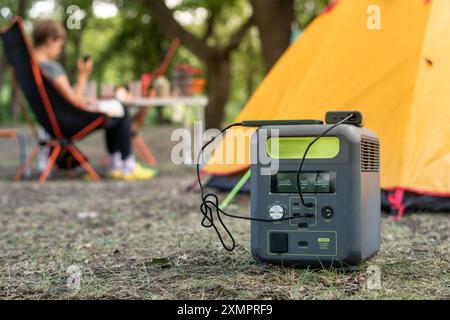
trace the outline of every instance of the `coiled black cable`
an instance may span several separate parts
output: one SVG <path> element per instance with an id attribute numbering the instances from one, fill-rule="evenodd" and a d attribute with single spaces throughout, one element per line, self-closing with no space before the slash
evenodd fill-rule
<path id="1" fill-rule="evenodd" d="M 258 219 L 249 217 L 239 216 L 227 213 L 220 208 L 218 196 L 216 194 L 210 193 L 206 194 L 201 180 L 200 169 L 201 157 L 205 149 L 228 130 L 234 127 L 242 126 L 242 123 L 235 123 L 223 129 L 220 134 L 217 135 L 204 145 L 199 153 L 196 166 L 198 183 L 201 191 L 201 203 L 200 210 L 203 216 L 202 223 L 201 223 L 204 228 L 213 228 L 217 234 L 222 245 L 227 251 L 231 252 L 235 249 L 236 245 L 234 237 L 223 221 L 221 215 L 237 219 L 267 223 L 286 221 L 301 218 L 306 216 L 289 217 L 276 220 L 266 219 Z M 222 235 L 216 225 L 214 215 L 215 214 L 220 223 L 230 238 L 231 246 L 228 246 L 223 239 Z"/>
<path id="2" fill-rule="evenodd" d="M 223 215 L 232 218 L 250 221 L 269 223 L 287 221 L 307 217 L 306 215 L 302 215 L 293 217 L 289 217 L 276 220 L 268 219 L 258 219 L 249 217 L 239 216 L 227 213 L 220 208 L 218 195 L 211 193 L 205 193 L 204 187 L 201 179 L 200 170 L 200 166 L 204 150 L 216 140 L 220 136 L 233 127 L 244 126 L 243 123 L 235 123 L 226 127 L 217 135 L 211 138 L 211 140 L 204 145 L 198 155 L 196 167 L 198 183 L 201 191 L 201 201 L 200 210 L 203 216 L 201 224 L 204 228 L 213 228 L 215 231 L 222 245 L 227 251 L 231 252 L 235 249 L 236 245 L 235 239 L 223 220 L 221 215 Z M 328 129 L 310 143 L 306 149 L 297 173 L 297 185 L 302 204 L 306 207 L 311 207 L 314 205 L 310 203 L 305 203 L 300 185 L 300 175 L 306 157 L 310 149 L 317 141 L 335 128 L 353 117 L 353 113 L 351 115 Z M 221 233 L 216 225 L 214 214 L 216 216 L 226 233 L 230 238 L 231 246 L 228 246 L 225 242 Z"/>

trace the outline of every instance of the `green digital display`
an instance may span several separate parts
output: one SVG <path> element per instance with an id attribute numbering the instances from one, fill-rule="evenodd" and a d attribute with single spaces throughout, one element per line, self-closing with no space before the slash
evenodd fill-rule
<path id="1" fill-rule="evenodd" d="M 335 172 L 302 172 L 300 175 L 300 184 L 302 193 L 335 193 Z M 281 172 L 271 176 L 271 193 L 298 193 L 297 180 L 297 172 Z"/>

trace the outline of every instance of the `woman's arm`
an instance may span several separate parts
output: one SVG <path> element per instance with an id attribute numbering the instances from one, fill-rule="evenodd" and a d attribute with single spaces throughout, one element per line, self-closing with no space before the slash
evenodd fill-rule
<path id="1" fill-rule="evenodd" d="M 85 94 L 86 88 L 91 74 L 93 69 L 93 59 L 86 60 L 88 61 L 80 60 L 78 62 L 78 75 L 77 82 L 75 87 L 75 91 L 78 97 L 83 98 Z"/>
<path id="2" fill-rule="evenodd" d="M 52 81 L 57 90 L 71 103 L 76 106 L 80 108 L 86 108 L 88 104 L 87 103 L 83 97 L 78 95 L 77 93 L 72 87 L 67 76 L 65 75 L 61 75 Z"/>
<path id="3" fill-rule="evenodd" d="M 77 83 L 74 90 L 72 87 L 68 78 L 65 74 L 58 77 L 53 80 L 53 83 L 55 86 L 62 94 L 67 100 L 76 106 L 82 108 L 87 108 L 92 101 L 90 101 L 85 97 L 84 92 L 85 92 L 88 80 L 93 68 L 93 62 L 91 61 L 84 62 L 80 60 L 78 63 L 78 78 Z"/>

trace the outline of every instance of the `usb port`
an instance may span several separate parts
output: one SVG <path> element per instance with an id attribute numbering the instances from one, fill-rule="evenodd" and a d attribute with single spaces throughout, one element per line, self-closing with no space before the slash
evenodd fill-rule
<path id="1" fill-rule="evenodd" d="M 298 244 L 299 247 L 303 247 L 304 248 L 308 247 L 309 243 L 306 241 L 299 241 Z"/>
<path id="2" fill-rule="evenodd" d="M 299 223 L 298 226 L 299 228 L 304 229 L 308 228 L 309 224 L 308 226 L 308 223 Z"/>

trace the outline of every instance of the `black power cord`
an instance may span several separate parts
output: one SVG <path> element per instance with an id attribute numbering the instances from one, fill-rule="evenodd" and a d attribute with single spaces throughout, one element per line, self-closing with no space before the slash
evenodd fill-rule
<path id="1" fill-rule="evenodd" d="M 220 208 L 218 196 L 216 194 L 210 193 L 206 194 L 201 180 L 200 169 L 201 157 L 205 149 L 228 130 L 234 127 L 240 126 L 244 126 L 243 123 L 235 123 L 223 129 L 220 134 L 217 135 L 204 145 L 199 153 L 196 166 L 198 183 L 201 191 L 201 203 L 200 210 L 203 216 L 201 225 L 206 228 L 214 228 L 222 245 L 227 251 L 232 252 L 235 248 L 236 244 L 233 236 L 222 219 L 221 215 L 223 215 L 232 218 L 250 221 L 269 223 L 287 221 L 302 218 L 307 216 L 288 217 L 276 220 L 268 219 L 258 219 L 249 217 L 239 216 L 227 213 Z M 230 238 L 231 242 L 231 246 L 227 246 L 224 241 L 222 236 L 215 223 L 214 212 L 217 216 L 217 218 L 227 234 Z"/>
<path id="2" fill-rule="evenodd" d="M 303 155 L 297 174 L 296 180 L 298 191 L 301 201 L 304 207 L 311 208 L 315 205 L 312 203 L 305 203 L 303 196 L 303 194 L 301 188 L 300 177 L 305 160 L 310 149 L 317 141 L 326 135 L 337 127 L 343 124 L 347 121 L 354 117 L 353 113 L 346 118 L 335 124 L 322 133 L 322 134 L 314 139 L 307 147 Z"/>
<path id="3" fill-rule="evenodd" d="M 222 214 L 227 217 L 249 221 L 268 223 L 288 221 L 301 218 L 309 217 L 305 215 L 284 218 L 276 220 L 270 219 L 258 219 L 249 217 L 239 216 L 227 213 L 220 208 L 218 195 L 211 193 L 205 193 L 204 187 L 201 180 L 200 169 L 201 158 L 204 150 L 216 140 L 220 136 L 233 127 L 246 126 L 246 123 L 235 123 L 226 127 L 217 135 L 211 138 L 211 140 L 204 145 L 198 155 L 196 167 L 198 183 L 201 191 L 201 201 L 200 210 L 203 216 L 201 225 L 205 228 L 213 228 L 217 234 L 222 245 L 227 251 L 232 252 L 236 246 L 235 240 L 232 234 L 222 219 Z M 314 204 L 306 204 L 304 201 L 300 186 L 299 179 L 304 162 L 309 150 L 315 142 L 338 126 L 353 117 L 353 114 L 328 129 L 309 144 L 305 152 L 297 174 L 297 185 L 302 203 L 305 207 L 310 207 Z M 216 225 L 215 220 L 214 213 L 227 234 L 230 238 L 231 242 L 231 246 L 228 246 L 223 239 L 222 235 Z"/>

